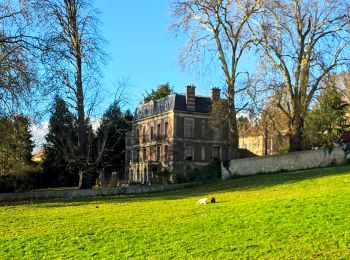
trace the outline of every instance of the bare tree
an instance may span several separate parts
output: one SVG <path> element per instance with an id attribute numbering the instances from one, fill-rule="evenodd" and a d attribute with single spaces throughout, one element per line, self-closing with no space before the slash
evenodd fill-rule
<path id="1" fill-rule="evenodd" d="M 268 71 L 275 74 L 273 85 L 275 93 L 282 98 L 276 104 L 288 119 L 289 137 L 289 151 L 302 150 L 302 135 L 306 113 L 313 99 L 317 94 L 323 79 L 331 72 L 348 61 L 346 50 L 349 46 L 348 22 L 347 15 L 349 5 L 348 1 L 328 0 L 323 1 L 311 0 L 294 0 L 290 1 L 275 0 L 267 2 L 263 12 L 259 18 L 251 22 L 254 27 L 252 31 L 256 35 L 258 45 L 263 53 L 263 59 L 268 65 Z"/>
<path id="2" fill-rule="evenodd" d="M 91 103 L 94 103 L 94 93 L 99 92 L 99 85 L 100 67 L 104 60 L 104 54 L 101 48 L 103 41 L 98 28 L 99 23 L 97 17 L 97 11 L 94 9 L 90 0 L 39 0 L 34 2 L 34 7 L 41 22 L 42 36 L 43 44 L 42 60 L 45 67 L 45 75 L 51 91 L 55 90 L 65 95 L 69 104 L 74 108 L 77 123 L 78 151 L 75 160 L 76 167 L 79 169 L 80 181 L 79 188 L 85 188 L 89 186 L 84 181 L 90 170 L 91 158 L 90 148 L 88 147 L 93 142 L 89 142 L 89 131 L 87 115 L 89 111 L 87 101 L 92 97 Z"/>
<path id="3" fill-rule="evenodd" d="M 231 158 L 238 158 L 238 132 L 236 116 L 240 108 L 238 105 L 237 95 L 247 90 L 247 86 L 241 87 L 237 84 L 239 80 L 245 73 L 239 70 L 239 63 L 241 59 L 251 46 L 252 42 L 251 35 L 247 27 L 248 21 L 261 9 L 261 1 L 257 0 L 238 0 L 234 1 L 230 0 L 175 0 L 172 5 L 174 21 L 172 28 L 177 32 L 183 32 L 189 36 L 188 46 L 184 51 L 180 58 L 182 62 L 192 62 L 200 59 L 204 53 L 208 53 L 212 54 L 214 59 L 219 65 L 224 75 L 226 87 L 225 93 L 228 103 L 225 120 L 229 122 L 230 133 L 229 144 L 230 149 L 229 154 Z"/>
<path id="4" fill-rule="evenodd" d="M 29 21 L 27 0 L 1 0 L 0 3 L 0 113 L 10 112 L 19 107 L 21 102 L 25 100 L 24 97 L 29 96 L 31 88 L 34 82 L 35 76 L 33 57 L 31 53 L 32 43 L 32 39 L 29 35 Z"/>

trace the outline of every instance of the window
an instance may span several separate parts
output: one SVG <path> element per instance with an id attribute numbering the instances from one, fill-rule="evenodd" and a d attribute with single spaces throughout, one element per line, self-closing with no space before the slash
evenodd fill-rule
<path id="1" fill-rule="evenodd" d="M 193 120 L 185 120 L 185 134 L 184 132 L 185 139 L 186 137 L 188 138 L 192 138 L 193 136 Z"/>
<path id="2" fill-rule="evenodd" d="M 146 127 L 143 127 L 143 140 L 147 139 L 146 138 Z"/>
<path id="3" fill-rule="evenodd" d="M 146 161 L 147 159 L 146 148 L 143 148 L 143 161 Z"/>
<path id="4" fill-rule="evenodd" d="M 135 155 L 136 158 L 137 163 L 139 160 L 139 154 L 140 152 L 137 148 L 136 153 L 136 157 Z"/>
<path id="5" fill-rule="evenodd" d="M 144 181 L 148 182 L 148 175 L 147 168 L 145 165 L 144 170 Z"/>
<path id="6" fill-rule="evenodd" d="M 157 146 L 156 152 L 157 160 L 160 160 L 160 146 Z"/>
<path id="7" fill-rule="evenodd" d="M 213 139 L 215 140 L 219 140 L 220 138 L 220 132 L 219 128 L 216 127 L 212 129 L 213 135 Z"/>
<path id="8" fill-rule="evenodd" d="M 152 147 L 150 147 L 149 150 L 150 161 L 152 161 L 153 157 L 152 159 Z"/>
<path id="9" fill-rule="evenodd" d="M 164 104 L 165 111 L 167 111 L 169 108 L 169 101 L 167 98 Z"/>
<path id="10" fill-rule="evenodd" d="M 202 132 L 202 137 L 205 137 L 206 132 L 205 131 L 205 120 L 202 120 L 201 128 Z"/>
<path id="11" fill-rule="evenodd" d="M 137 128 L 136 131 L 136 136 L 135 140 L 136 138 L 136 143 L 139 143 L 139 136 L 140 138 L 139 128 Z"/>
<path id="12" fill-rule="evenodd" d="M 153 140 L 154 132 L 153 126 L 151 126 L 150 133 L 150 139 Z"/>
<path id="13" fill-rule="evenodd" d="M 161 125 L 159 122 L 157 125 L 157 136 L 160 137 L 161 135 Z"/>
<path id="14" fill-rule="evenodd" d="M 205 147 L 203 144 L 201 147 L 201 160 L 204 161 L 205 161 Z"/>
<path id="15" fill-rule="evenodd" d="M 133 170 L 131 168 L 129 172 L 129 176 L 128 179 L 130 177 L 133 182 L 134 180 Z"/>
<path id="16" fill-rule="evenodd" d="M 220 159 L 220 146 L 213 146 L 212 151 L 212 157 L 213 161 L 219 161 Z"/>
<path id="17" fill-rule="evenodd" d="M 168 158 L 169 149 L 168 145 L 165 145 L 164 148 L 164 159 L 167 160 Z"/>
<path id="18" fill-rule="evenodd" d="M 193 159 L 193 147 L 191 146 L 185 146 L 184 153 L 184 157 L 186 161 L 192 161 Z"/>
<path id="19" fill-rule="evenodd" d="M 168 135 L 168 122 L 165 122 L 164 127 L 164 137 L 167 137 Z"/>

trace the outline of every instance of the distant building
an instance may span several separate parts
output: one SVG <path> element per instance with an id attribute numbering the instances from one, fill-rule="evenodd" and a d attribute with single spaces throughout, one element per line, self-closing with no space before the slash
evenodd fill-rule
<path id="1" fill-rule="evenodd" d="M 145 184 L 170 182 L 168 183 L 174 183 L 178 177 L 195 168 L 207 165 L 209 163 L 215 161 L 228 159 L 228 127 L 223 125 L 219 128 L 213 127 L 211 115 L 211 107 L 213 100 L 220 100 L 220 90 L 217 88 L 213 88 L 211 97 L 206 97 L 196 96 L 194 86 L 186 86 L 186 94 L 182 95 L 178 94 L 173 94 L 161 99 L 152 101 L 137 107 L 134 121 L 132 123 L 132 131 L 127 135 L 126 152 L 126 173 L 130 182 L 142 183 Z"/>
<path id="2" fill-rule="evenodd" d="M 247 135 L 241 134 L 239 138 L 239 149 L 246 149 L 255 154 L 259 156 L 264 156 L 276 154 L 283 152 L 288 150 L 288 138 L 287 133 L 279 133 L 266 132 L 262 133 L 250 134 Z"/>
<path id="3" fill-rule="evenodd" d="M 239 148 L 244 149 L 246 149 L 257 155 L 261 156 L 265 155 L 265 139 L 263 135 L 259 135 L 257 136 L 245 136 L 239 137 Z"/>
<path id="4" fill-rule="evenodd" d="M 45 155 L 43 150 L 40 150 L 38 151 L 33 155 L 32 160 L 33 162 L 38 163 L 42 163 L 43 161 L 43 159 Z"/>

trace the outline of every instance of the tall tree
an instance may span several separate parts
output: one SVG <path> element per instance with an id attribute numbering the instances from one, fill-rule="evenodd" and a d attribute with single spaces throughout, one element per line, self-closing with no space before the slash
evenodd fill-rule
<path id="1" fill-rule="evenodd" d="M 113 172 L 117 172 L 120 178 L 124 174 L 125 158 L 126 134 L 131 128 L 131 124 L 132 116 L 130 111 L 122 112 L 119 105 L 119 102 L 115 102 L 107 109 L 102 118 L 102 122 L 97 131 L 97 158 L 96 160 L 98 168 L 102 169 L 109 174 Z"/>
<path id="2" fill-rule="evenodd" d="M 52 87 L 58 87 L 60 92 L 66 94 L 68 103 L 75 109 L 74 114 L 76 118 L 78 143 L 76 155 L 74 159 L 74 163 L 79 170 L 80 180 L 79 188 L 89 188 L 90 185 L 85 181 L 85 176 L 91 171 L 92 159 L 92 155 L 89 148 L 89 129 L 87 119 L 87 104 L 89 95 L 94 95 L 98 90 L 99 86 L 98 82 L 101 62 L 103 62 L 104 54 L 101 48 L 103 40 L 99 32 L 97 15 L 97 11 L 92 7 L 92 1 L 88 0 L 38 0 L 34 2 L 34 7 L 41 21 L 43 44 L 44 42 L 42 58 L 46 73 L 45 76 Z"/>
<path id="3" fill-rule="evenodd" d="M 226 87 L 226 95 L 228 102 L 224 120 L 228 122 L 230 131 L 229 146 L 229 156 L 234 159 L 239 157 L 238 143 L 239 137 L 237 123 L 237 114 L 241 108 L 237 99 L 237 95 L 246 91 L 248 86 L 240 87 L 238 83 L 240 79 L 245 73 L 239 70 L 239 62 L 251 46 L 252 42 L 251 34 L 248 29 L 248 23 L 255 15 L 260 10 L 262 1 L 256 0 L 230 1 L 232 0 L 190 0 L 188 1 L 176 0 L 173 3 L 173 15 L 175 20 L 172 27 L 178 32 L 184 32 L 189 38 L 188 45 L 184 52 L 181 56 L 181 60 L 193 62 L 201 58 L 203 54 L 207 53 L 212 54 L 217 61 L 225 79 Z"/>
<path id="4" fill-rule="evenodd" d="M 250 24 L 259 25 L 251 30 L 257 35 L 257 42 L 263 53 L 264 63 L 269 64 L 267 72 L 273 72 L 276 76 L 273 81 L 274 91 L 280 94 L 288 102 L 278 102 L 278 108 L 288 117 L 289 129 L 289 151 L 302 150 L 302 138 L 305 118 L 310 104 L 320 88 L 322 80 L 331 72 L 348 61 L 345 51 L 349 47 L 348 20 L 345 15 L 348 11 L 349 5 L 348 1 L 330 0 L 321 1 L 309 0 L 295 0 L 289 1 L 275 0 L 268 1 L 260 17 Z"/>
<path id="5" fill-rule="evenodd" d="M 74 173 L 74 160 L 76 151 L 77 141 L 73 114 L 70 112 L 66 103 L 63 99 L 56 95 L 51 117 L 49 121 L 49 128 L 46 137 L 46 143 L 44 147 L 45 159 L 43 166 L 46 174 L 50 176 L 51 180 L 49 181 L 54 185 L 67 185 L 68 175 Z"/>

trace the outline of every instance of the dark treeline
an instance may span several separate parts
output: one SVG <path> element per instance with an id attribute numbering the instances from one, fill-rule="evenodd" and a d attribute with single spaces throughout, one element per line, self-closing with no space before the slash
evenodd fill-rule
<path id="1" fill-rule="evenodd" d="M 0 192 L 9 192 L 51 187 L 79 186 L 79 170 L 75 163 L 76 161 L 78 142 L 76 119 L 70 111 L 65 101 L 58 96 L 56 96 L 49 122 L 49 127 L 45 144 L 43 148 L 43 160 L 41 164 L 36 163 L 32 161 L 32 153 L 34 145 L 30 131 L 30 120 L 22 114 L 0 117 L 0 130 L 2 134 L 0 136 Z M 87 122 L 89 131 L 88 136 L 88 152 L 90 164 L 89 172 L 86 174 L 87 182 L 92 186 L 96 184 L 96 180 L 101 174 L 107 179 L 111 177 L 112 172 L 117 172 L 119 180 L 125 178 L 124 172 L 125 162 L 124 158 L 125 142 L 125 133 L 130 130 L 130 123 L 133 117 L 130 111 L 122 112 L 118 102 L 114 102 L 106 111 L 102 117 L 101 122 L 96 131 L 93 131 L 91 123 Z"/>
<path id="2" fill-rule="evenodd" d="M 0 140 L 0 192 L 4 192 L 27 189 L 37 186 L 36 182 L 38 179 L 33 177 L 40 174 L 40 169 L 35 164 L 31 162 L 32 152 L 34 145 L 31 139 L 30 126 L 30 121 L 26 116 L 19 114 L 16 114 L 8 116 L 0 115 L 0 133 L 1 131 Z"/>
<path id="3" fill-rule="evenodd" d="M 76 164 L 77 156 L 80 156 L 77 149 L 78 145 L 78 141 L 77 122 L 63 99 L 58 96 L 56 96 L 52 114 L 49 121 L 49 131 L 46 137 L 46 142 L 44 146 L 45 159 L 43 165 L 45 182 L 49 187 L 70 186 L 77 186 L 79 183 L 79 170 Z M 87 153 L 89 164 L 89 170 L 85 175 L 90 186 L 95 185 L 96 180 L 101 173 L 107 176 L 111 176 L 112 172 L 117 172 L 120 178 L 124 178 L 124 170 L 125 162 L 124 158 L 125 142 L 125 133 L 129 131 L 132 118 L 130 111 L 122 112 L 118 102 L 114 102 L 107 110 L 102 117 L 100 124 L 96 132 L 93 131 L 91 123 L 87 121 L 88 127 Z"/>

